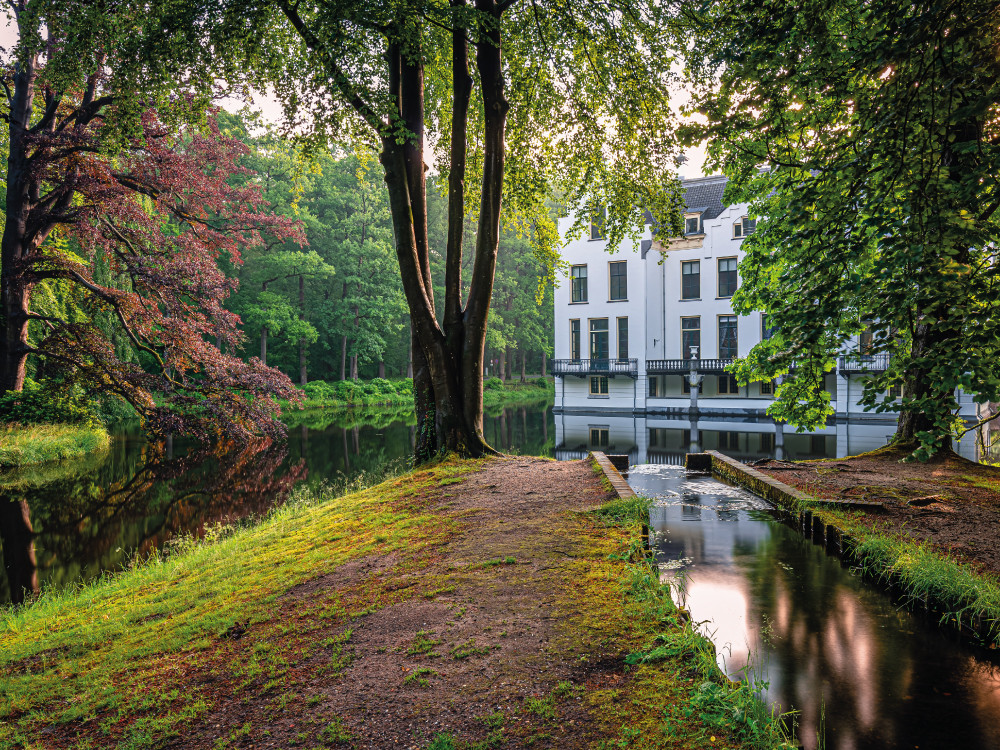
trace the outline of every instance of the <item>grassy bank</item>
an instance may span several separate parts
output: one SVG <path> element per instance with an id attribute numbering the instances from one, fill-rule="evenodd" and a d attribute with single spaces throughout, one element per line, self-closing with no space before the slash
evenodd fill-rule
<path id="1" fill-rule="evenodd" d="M 642 504 L 612 502 L 587 463 L 514 458 L 474 462 L 448 460 L 341 498 L 302 493 L 254 527 L 215 532 L 212 543 L 191 542 L 116 576 L 75 591 L 47 594 L 29 605 L 0 615 L 0 747 L 152 748 L 180 738 L 190 748 L 405 746 L 465 750 L 513 747 L 689 748 L 774 746 L 775 726 L 755 708 L 748 688 L 729 684 L 717 671 L 711 649 L 673 605 L 639 539 Z"/>
<path id="2" fill-rule="evenodd" d="M 339 410 L 359 408 L 406 409 L 413 410 L 413 388 L 411 379 L 399 379 L 389 380 L 377 378 L 369 381 L 338 381 L 334 382 L 314 381 L 304 387 L 302 409 L 285 407 L 283 418 L 286 423 L 301 424 L 303 420 L 295 415 L 318 410 Z M 484 384 L 484 408 L 488 410 L 542 404 L 554 397 L 554 385 L 551 378 L 535 378 L 522 383 L 515 381 L 502 382 L 497 378 L 490 378 Z"/>
<path id="3" fill-rule="evenodd" d="M 57 460 L 80 458 L 93 452 L 107 449 L 109 445 L 109 435 L 103 428 L 78 425 L 14 425 L 0 425 L 0 469 L 8 469 Z"/>
<path id="4" fill-rule="evenodd" d="M 1000 468 L 977 464 L 950 452 L 927 463 L 901 463 L 907 452 L 891 446 L 865 454 L 844 459 L 779 463 L 775 468 L 757 467 L 771 477 L 789 484 L 813 498 L 801 505 L 846 535 L 846 543 L 860 568 L 891 585 L 893 589 L 916 606 L 928 605 L 940 612 L 942 619 L 975 631 L 982 640 L 993 645 L 1000 643 L 1000 550 L 994 529 L 1000 520 Z M 855 508 L 839 507 L 823 500 L 861 501 Z"/>
<path id="5" fill-rule="evenodd" d="M 942 624 L 950 623 L 971 631 L 986 644 L 994 645 L 1000 642 L 1000 577 L 925 541 L 919 541 L 907 536 L 905 530 L 858 512 L 844 511 L 820 504 L 809 504 L 808 508 L 825 523 L 834 525 L 846 535 L 855 562 L 867 573 L 889 585 L 912 606 L 923 607 L 926 603 L 939 611 Z"/>

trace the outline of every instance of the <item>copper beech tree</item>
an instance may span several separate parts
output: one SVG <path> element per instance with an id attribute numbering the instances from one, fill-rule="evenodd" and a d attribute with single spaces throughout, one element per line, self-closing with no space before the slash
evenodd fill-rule
<path id="1" fill-rule="evenodd" d="M 240 319 L 222 306 L 235 283 L 219 269 L 220 256 L 239 264 L 241 250 L 264 243 L 303 239 L 299 226 L 291 219 L 273 214 L 239 161 L 247 152 L 242 143 L 221 136 L 210 115 L 202 128 L 167 126 L 153 110 L 139 110 L 123 136 L 111 139 L 107 122 L 115 118 L 121 95 L 110 85 L 100 58 L 86 77 L 49 74 L 44 61 L 58 55 L 58 24 L 52 23 L 47 43 L 34 48 L 24 39 L 4 77 L 3 118 L 9 127 L 9 152 L 0 277 L 0 394 L 22 390 L 28 357 L 36 357 L 48 368 L 60 365 L 89 390 L 115 394 L 131 404 L 154 432 L 184 432 L 204 439 L 219 435 L 241 439 L 253 434 L 280 435 L 276 399 L 295 397 L 289 378 L 253 359 L 248 362 L 220 351 L 219 344 L 231 352 L 241 345 Z M 60 294 L 73 295 L 86 315 L 67 318 L 37 312 L 31 298 L 39 284 L 57 285 Z M 121 357 L 95 316 L 102 312 L 127 339 L 139 359 Z M 93 270 L 99 263 L 106 271 L 100 284 Z"/>

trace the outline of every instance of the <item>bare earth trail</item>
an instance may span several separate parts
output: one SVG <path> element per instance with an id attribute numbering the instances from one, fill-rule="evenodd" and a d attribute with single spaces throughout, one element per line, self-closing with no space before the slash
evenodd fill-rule
<path id="1" fill-rule="evenodd" d="M 40 601 L 9 615 L 0 628 L 0 749 L 119 749 L 329 748 L 439 750 L 737 748 L 734 706 L 726 696 L 750 693 L 727 682 L 715 666 L 715 653 L 675 608 L 641 544 L 642 501 L 616 501 L 612 487 L 592 462 L 505 457 L 476 462 L 449 458 L 366 490 L 289 508 L 215 543 L 127 572 L 89 589 Z"/>
<path id="2" fill-rule="evenodd" d="M 494 460 L 460 484 L 440 488 L 430 509 L 461 518 L 462 531 L 437 548 L 436 553 L 416 562 L 368 557 L 290 591 L 290 601 L 317 601 L 364 589 L 384 589 L 392 594 L 417 589 L 400 601 L 361 618 L 354 624 L 349 644 L 350 662 L 333 681 L 312 670 L 325 660 L 325 654 L 306 661 L 294 691 L 305 699 L 304 714 L 339 717 L 355 748 L 423 748 L 434 735 L 445 730 L 465 739 L 484 741 L 500 727 L 506 739 L 495 746 L 518 746 L 530 739 L 538 747 L 587 747 L 595 734 L 586 710 L 571 696 L 561 702 L 558 723 L 523 707 L 527 699 L 548 697 L 558 683 L 605 685 L 622 678 L 614 672 L 618 654 L 601 654 L 598 641 L 574 649 L 562 626 L 578 573 L 573 564 L 588 556 L 585 544 L 566 533 L 568 512 L 591 510 L 610 498 L 587 462 L 561 463 L 535 459 Z M 288 732 L 284 737 L 257 746 L 284 746 Z M 209 715 L 207 739 L 213 739 Z"/>

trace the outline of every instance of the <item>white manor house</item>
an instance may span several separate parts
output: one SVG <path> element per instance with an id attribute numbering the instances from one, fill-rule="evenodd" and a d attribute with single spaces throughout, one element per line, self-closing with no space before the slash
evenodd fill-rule
<path id="1" fill-rule="evenodd" d="M 611 253 L 597 226 L 592 226 L 590 236 L 568 242 L 562 252 L 571 268 L 555 290 L 555 351 L 551 368 L 556 380 L 555 409 L 567 413 L 622 412 L 632 415 L 761 417 L 774 398 L 772 383 L 751 383 L 742 387 L 724 369 L 737 357 L 745 356 L 769 331 L 762 313 L 740 316 L 733 312 L 731 300 L 740 283 L 738 264 L 743 259 L 742 242 L 755 228 L 744 204 L 724 205 L 725 176 L 683 180 L 685 191 L 684 236 L 667 238 L 655 237 L 648 222 L 640 241 L 626 240 Z M 867 415 L 858 403 L 865 373 L 885 369 L 887 355 L 864 354 L 866 341 L 856 340 L 850 343 L 826 378 L 836 421 L 885 420 L 889 415 Z M 962 416 L 975 417 L 977 407 L 970 397 L 960 394 Z M 560 219 L 559 232 L 565 238 L 574 219 Z M 691 374 L 700 385 L 691 387 Z"/>

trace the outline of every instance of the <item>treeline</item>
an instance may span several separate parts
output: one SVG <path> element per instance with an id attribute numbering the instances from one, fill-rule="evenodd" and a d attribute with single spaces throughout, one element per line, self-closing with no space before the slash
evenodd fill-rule
<path id="1" fill-rule="evenodd" d="M 411 372 L 409 317 L 395 254 L 387 191 L 377 159 L 345 150 L 304 154 L 298 144 L 268 131 L 258 135 L 241 117 L 222 113 L 223 132 L 249 146 L 245 162 L 273 210 L 302 222 L 306 243 L 288 240 L 267 244 L 243 254 L 242 264 L 226 270 L 239 281 L 238 290 L 226 301 L 226 307 L 240 316 L 248 341 L 238 356 L 259 358 L 303 385 L 313 380 L 331 381 L 410 376 Z M 488 374 L 503 377 L 540 373 L 553 345 L 553 303 L 550 285 L 538 283 L 546 274 L 533 250 L 530 231 L 514 218 L 502 234 L 488 331 L 486 359 Z M 444 259 L 447 236 L 447 199 L 434 175 L 429 177 L 428 212 L 431 267 L 439 309 L 444 296 Z M 466 220 L 467 233 L 475 231 L 474 216 Z"/>

